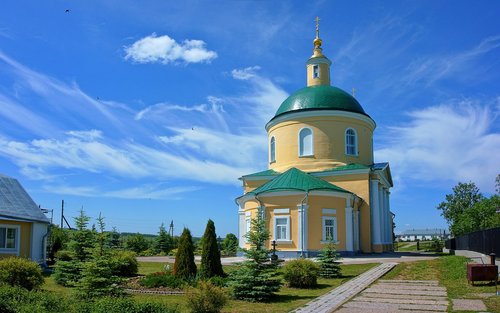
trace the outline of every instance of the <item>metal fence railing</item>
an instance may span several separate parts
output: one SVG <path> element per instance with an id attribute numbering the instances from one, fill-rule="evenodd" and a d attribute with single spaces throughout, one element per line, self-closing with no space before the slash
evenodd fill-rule
<path id="1" fill-rule="evenodd" d="M 495 253 L 496 255 L 500 255 L 500 227 L 490 229 L 478 231 L 463 235 L 452 238 L 445 241 L 445 248 L 452 250 L 466 250 L 473 251 L 485 254 Z"/>

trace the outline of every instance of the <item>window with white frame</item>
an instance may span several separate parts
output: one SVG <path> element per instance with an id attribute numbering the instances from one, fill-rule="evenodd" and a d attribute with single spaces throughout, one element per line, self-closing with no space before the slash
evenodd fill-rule
<path id="1" fill-rule="evenodd" d="M 348 155 L 357 155 L 357 138 L 356 131 L 351 128 L 347 128 L 345 134 L 345 153 Z"/>
<path id="2" fill-rule="evenodd" d="M 274 220 L 275 227 L 274 228 L 274 235 L 275 233 L 274 239 L 277 241 L 285 241 L 290 240 L 290 218 L 291 217 L 287 216 L 280 217 L 282 216 L 278 217 L 275 217 Z"/>
<path id="3" fill-rule="evenodd" d="M 313 69 L 312 72 L 313 78 L 319 78 L 320 76 L 320 72 L 319 65 L 313 65 Z"/>
<path id="4" fill-rule="evenodd" d="M 0 249 L 4 249 L 15 250 L 17 249 L 17 236 L 18 228 L 14 227 L 2 226 L 0 226 Z"/>
<path id="5" fill-rule="evenodd" d="M 299 135 L 299 156 L 309 156 L 313 155 L 313 133 L 311 129 L 309 128 L 304 128 L 300 130 Z"/>
<path id="6" fill-rule="evenodd" d="M 323 217 L 323 221 L 322 225 L 323 231 L 323 236 L 322 240 L 324 241 L 328 241 L 333 240 L 334 242 L 337 241 L 337 231 L 336 218 L 334 217 Z"/>
<path id="7" fill-rule="evenodd" d="M 273 136 L 270 141 L 270 162 L 275 162 L 276 160 L 276 141 L 274 136 Z"/>

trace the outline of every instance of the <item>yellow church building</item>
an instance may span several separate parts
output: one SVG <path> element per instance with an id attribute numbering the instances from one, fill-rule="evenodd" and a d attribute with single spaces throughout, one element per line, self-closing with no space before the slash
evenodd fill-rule
<path id="1" fill-rule="evenodd" d="M 267 247 L 271 249 L 271 241 L 275 240 L 281 257 L 316 256 L 331 237 L 342 255 L 352 255 L 358 253 L 384 252 L 392 250 L 392 214 L 390 210 L 390 189 L 393 185 L 388 163 L 374 163 L 373 152 L 373 133 L 377 125 L 352 95 L 330 84 L 330 71 L 331 61 L 322 53 L 322 43 L 317 25 L 313 54 L 306 63 L 307 85 L 290 96 L 281 104 L 275 115 L 265 126 L 268 135 L 269 161 L 269 170 L 242 176 L 244 194 L 236 199 L 239 206 L 239 232 L 240 248 L 248 247 L 245 237 L 251 226 L 251 220 L 260 214 L 264 217 L 271 236 Z"/>

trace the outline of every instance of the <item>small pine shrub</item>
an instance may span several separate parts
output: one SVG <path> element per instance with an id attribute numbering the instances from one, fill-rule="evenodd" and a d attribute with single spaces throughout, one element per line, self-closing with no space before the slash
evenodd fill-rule
<path id="1" fill-rule="evenodd" d="M 222 288 L 215 286 L 209 282 L 204 281 L 200 281 L 197 288 L 189 288 L 186 293 L 187 305 L 190 311 L 194 313 L 216 313 L 220 312 L 223 307 L 227 302 L 227 296 Z"/>
<path id="2" fill-rule="evenodd" d="M 156 272 L 158 273 L 149 274 L 143 278 L 139 280 L 139 285 L 149 288 L 167 287 L 171 288 L 176 289 L 182 288 L 187 282 L 175 276 L 170 273 L 160 272 Z"/>
<path id="3" fill-rule="evenodd" d="M 61 251 L 57 251 L 56 255 L 55 253 L 55 259 L 56 257 L 57 261 L 70 261 L 75 258 L 72 252 L 68 250 L 59 250 Z"/>
<path id="4" fill-rule="evenodd" d="M 83 263 L 76 260 L 69 261 L 60 261 L 56 262 L 55 268 L 53 276 L 55 282 L 60 285 L 67 286 L 75 286 L 77 282 L 81 279 L 83 266 Z"/>
<path id="5" fill-rule="evenodd" d="M 224 276 L 223 267 L 222 269 L 220 251 L 218 246 L 214 223 L 212 220 L 208 220 L 205 231 L 203 237 L 201 248 L 201 264 L 199 273 L 200 277 L 207 278 L 218 276 Z"/>
<path id="6" fill-rule="evenodd" d="M 298 259 L 287 262 L 283 268 L 283 276 L 286 281 L 290 287 L 303 288 L 312 288 L 317 286 L 317 279 L 319 270 L 319 266 L 311 260 L 305 259 Z"/>
<path id="7" fill-rule="evenodd" d="M 192 239 L 191 232 L 185 227 L 179 241 L 179 244 L 176 256 L 173 271 L 174 275 L 180 278 L 185 279 L 190 279 L 196 276 L 197 272 L 197 268 L 194 259 L 194 247 Z"/>
<path id="8" fill-rule="evenodd" d="M 82 277 L 78 285 L 77 285 L 80 296 L 88 299 L 105 296 L 118 296 L 123 294 L 123 289 L 120 287 L 121 279 L 113 274 L 109 260 L 102 258 L 98 258 L 92 261 L 84 263 L 84 267 L 82 271 Z"/>
<path id="9" fill-rule="evenodd" d="M 131 277 L 137 275 L 138 271 L 138 263 L 134 253 L 130 251 L 121 251 L 113 251 L 110 258 L 110 263 L 113 274 L 114 275 L 122 277 Z"/>
<path id="10" fill-rule="evenodd" d="M 320 268 L 319 275 L 325 278 L 336 278 L 341 277 L 341 273 L 340 262 L 339 263 L 340 256 L 335 247 L 335 243 L 331 242 L 323 249 L 318 257 L 318 260 L 320 264 Z"/>
<path id="11" fill-rule="evenodd" d="M 0 260 L 0 282 L 12 286 L 16 286 L 24 288 L 28 290 L 37 289 L 44 283 L 44 280 L 40 266 L 35 262 L 23 258 L 15 257 L 11 257 Z"/>

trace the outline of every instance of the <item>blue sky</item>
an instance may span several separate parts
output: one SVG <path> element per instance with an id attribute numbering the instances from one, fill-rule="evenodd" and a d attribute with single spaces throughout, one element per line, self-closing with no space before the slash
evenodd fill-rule
<path id="1" fill-rule="evenodd" d="M 6 1 L 0 11 L 0 172 L 18 178 L 38 204 L 54 210 L 55 221 L 59 220 L 61 199 L 66 201 L 66 217 L 75 216 L 81 207 L 94 218 L 102 211 L 109 228 L 116 226 L 120 231 L 156 233 L 160 224 L 174 219 L 177 234 L 184 225 L 200 236 L 208 218 L 214 219 L 219 235 L 237 231 L 237 207 L 233 200 L 243 192 L 239 176 L 268 168 L 265 126 L 286 96 L 305 85 L 305 62 L 311 54 L 315 16 L 320 15 L 324 53 L 332 60 L 332 84 L 348 91 L 356 87 L 356 97 L 377 124 L 374 141 L 376 161 L 389 161 L 396 186 L 392 191 L 391 208 L 396 215 L 397 230 L 447 226 L 435 208 L 458 181 L 474 181 L 486 195 L 494 193 L 494 178 L 500 171 L 500 22 L 498 1 L 234 1 L 118 1 Z"/>

